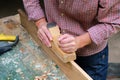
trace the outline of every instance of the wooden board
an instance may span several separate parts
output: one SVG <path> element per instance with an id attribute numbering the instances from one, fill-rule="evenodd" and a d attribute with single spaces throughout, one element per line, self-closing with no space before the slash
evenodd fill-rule
<path id="1" fill-rule="evenodd" d="M 28 21 L 28 17 L 26 15 L 22 10 L 18 10 L 19 14 L 20 14 L 21 22 L 21 23 L 24 27 L 29 33 L 32 37 L 41 47 L 46 54 L 55 62 L 66 75 L 69 79 L 70 80 L 92 80 L 92 78 L 81 68 L 73 61 L 68 63 L 64 63 L 56 56 L 54 52 L 41 43 L 37 36 L 37 29 L 34 23 L 35 22 L 32 22 Z"/>

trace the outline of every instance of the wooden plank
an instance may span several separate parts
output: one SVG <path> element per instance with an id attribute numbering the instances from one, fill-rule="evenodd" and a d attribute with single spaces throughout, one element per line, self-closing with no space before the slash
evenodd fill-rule
<path id="1" fill-rule="evenodd" d="M 55 62 L 66 75 L 69 79 L 70 80 L 94 80 L 81 68 L 73 61 L 67 63 L 63 63 L 55 54 L 52 50 L 48 48 L 44 45 L 43 45 L 36 35 L 37 35 L 37 29 L 34 23 L 30 21 L 28 21 L 28 17 L 26 15 L 23 11 L 19 9 L 18 11 L 20 15 L 21 21 L 21 23 L 24 27 L 29 33 L 33 38 L 41 47 L 46 54 Z"/>
<path id="2" fill-rule="evenodd" d="M 51 40 L 51 43 L 52 47 L 50 48 L 61 60 L 65 63 L 72 61 L 76 59 L 76 55 L 75 52 L 71 53 L 66 53 L 61 50 L 58 45 L 59 41 L 58 43 L 58 38 L 60 35 L 60 31 L 58 25 L 55 24 L 57 23 L 48 23 L 47 26 L 52 36 L 53 40 L 52 42 Z"/>

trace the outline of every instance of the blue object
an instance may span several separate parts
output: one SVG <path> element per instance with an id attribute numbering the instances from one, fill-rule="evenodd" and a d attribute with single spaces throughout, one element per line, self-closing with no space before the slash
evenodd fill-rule
<path id="1" fill-rule="evenodd" d="M 6 52 L 12 49 L 14 45 L 15 47 L 16 45 L 17 44 L 19 40 L 19 36 L 16 36 L 16 40 L 13 42 L 4 41 L 0 41 L 0 55 L 1 55 Z"/>

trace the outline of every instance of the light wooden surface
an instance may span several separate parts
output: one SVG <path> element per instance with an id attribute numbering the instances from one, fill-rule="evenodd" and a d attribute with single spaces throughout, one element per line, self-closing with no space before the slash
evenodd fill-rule
<path id="1" fill-rule="evenodd" d="M 37 29 L 34 23 L 29 21 L 28 22 L 28 17 L 26 15 L 22 10 L 18 10 L 19 13 L 21 18 L 21 22 L 24 27 L 29 33 L 32 37 L 41 47 L 46 54 L 55 62 L 66 75 L 69 79 L 70 80 L 92 80 L 92 78 L 81 68 L 73 61 L 72 62 L 64 63 L 58 58 L 52 50 L 48 48 L 40 42 L 40 41 L 37 36 Z"/>

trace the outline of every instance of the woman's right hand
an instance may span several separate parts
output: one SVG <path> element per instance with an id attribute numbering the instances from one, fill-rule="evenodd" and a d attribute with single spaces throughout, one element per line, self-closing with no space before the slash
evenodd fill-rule
<path id="1" fill-rule="evenodd" d="M 40 24 L 37 24 L 38 30 L 37 34 L 39 39 L 48 47 L 51 47 L 51 45 L 50 41 L 52 41 L 52 37 L 47 27 L 47 23 L 45 19 L 44 20 L 40 20 L 42 21 L 38 23 Z"/>

